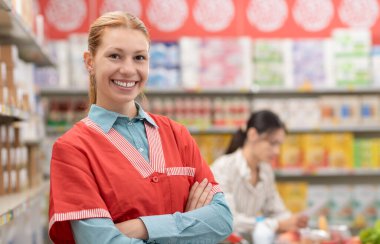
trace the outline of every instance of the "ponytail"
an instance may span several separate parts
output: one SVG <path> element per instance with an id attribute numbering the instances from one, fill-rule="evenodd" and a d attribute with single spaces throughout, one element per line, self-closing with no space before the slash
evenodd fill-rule
<path id="1" fill-rule="evenodd" d="M 228 154 L 232 153 L 238 149 L 238 148 L 242 147 L 245 141 L 247 133 L 240 128 L 233 136 L 227 149 L 225 153 Z"/>

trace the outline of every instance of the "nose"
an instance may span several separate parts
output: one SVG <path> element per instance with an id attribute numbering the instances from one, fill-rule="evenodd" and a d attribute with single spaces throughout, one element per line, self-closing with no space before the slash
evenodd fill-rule
<path id="1" fill-rule="evenodd" d="M 126 75 L 135 73 L 136 69 L 135 65 L 132 59 L 128 58 L 124 60 L 121 64 L 119 68 L 119 72 Z"/>

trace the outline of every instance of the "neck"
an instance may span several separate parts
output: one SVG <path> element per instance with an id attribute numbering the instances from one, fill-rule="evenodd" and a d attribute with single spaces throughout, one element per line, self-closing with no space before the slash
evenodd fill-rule
<path id="1" fill-rule="evenodd" d="M 102 107 L 108 110 L 121 114 L 128 116 L 129 118 L 133 118 L 137 116 L 137 108 L 134 101 L 129 102 L 129 103 L 121 105 L 117 107 L 113 106 L 108 106 L 105 104 L 99 103 L 98 101 L 97 105 Z"/>
<path id="2" fill-rule="evenodd" d="M 249 166 L 251 170 L 256 170 L 258 166 L 259 162 L 259 160 L 249 149 L 245 144 L 242 148 L 242 152 L 244 157 L 247 161 L 248 165 Z"/>

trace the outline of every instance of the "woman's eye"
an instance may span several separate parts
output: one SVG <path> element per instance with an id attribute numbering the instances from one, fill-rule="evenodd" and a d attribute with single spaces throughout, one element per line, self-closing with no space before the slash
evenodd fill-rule
<path id="1" fill-rule="evenodd" d="M 110 58 L 115 59 L 119 59 L 120 57 L 120 55 L 116 54 L 113 54 L 109 55 Z"/>
<path id="2" fill-rule="evenodd" d="M 145 56 L 141 55 L 139 55 L 135 57 L 135 59 L 141 61 L 146 59 Z"/>

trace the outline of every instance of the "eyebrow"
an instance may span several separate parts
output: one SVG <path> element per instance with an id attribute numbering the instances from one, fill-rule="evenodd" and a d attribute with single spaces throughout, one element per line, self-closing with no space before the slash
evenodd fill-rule
<path id="1" fill-rule="evenodd" d="M 114 50 L 120 52 L 124 52 L 124 49 L 116 47 L 111 47 L 107 50 L 110 51 L 110 50 L 112 51 Z M 148 53 L 148 50 L 142 49 L 143 50 L 139 50 L 134 53 Z"/>

